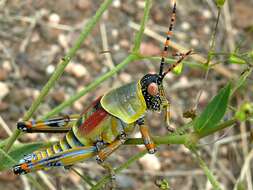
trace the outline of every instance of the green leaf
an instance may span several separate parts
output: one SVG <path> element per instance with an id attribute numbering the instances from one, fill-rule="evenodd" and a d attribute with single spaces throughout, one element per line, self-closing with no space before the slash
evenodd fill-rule
<path id="1" fill-rule="evenodd" d="M 225 0 L 216 0 L 216 3 L 217 7 L 221 8 L 224 4 L 225 2 Z"/>
<path id="2" fill-rule="evenodd" d="M 231 85 L 229 84 L 219 91 L 219 92 L 209 103 L 202 113 L 194 120 L 194 128 L 197 133 L 200 134 L 204 131 L 206 130 L 210 130 L 211 128 L 215 127 L 218 123 L 223 117 L 226 111 L 226 110 L 228 103 L 231 87 Z"/>
<path id="3" fill-rule="evenodd" d="M 175 67 L 172 71 L 174 74 L 178 75 L 182 72 L 183 68 L 183 63 L 181 63 Z"/>
<path id="4" fill-rule="evenodd" d="M 14 146 L 8 154 L 1 149 L 0 152 L 4 158 L 2 162 L 0 164 L 0 171 L 7 169 L 9 169 L 14 165 L 18 163 L 18 161 L 24 157 L 24 155 L 26 155 L 33 152 L 34 151 L 40 148 L 48 146 L 48 144 L 42 143 L 31 143 L 27 144 L 18 144 Z"/>
<path id="5" fill-rule="evenodd" d="M 231 55 L 229 58 L 229 63 L 234 64 L 246 64 L 247 62 L 243 59 L 235 55 Z"/>

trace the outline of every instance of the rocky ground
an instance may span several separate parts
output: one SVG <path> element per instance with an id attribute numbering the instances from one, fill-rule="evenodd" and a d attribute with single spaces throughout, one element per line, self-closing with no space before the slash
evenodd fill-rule
<path id="1" fill-rule="evenodd" d="M 15 123 L 20 119 L 38 96 L 43 86 L 54 71 L 57 63 L 68 51 L 78 36 L 83 26 L 95 12 L 102 1 L 80 0 L 73 1 L 67 0 L 49 1 L 27 0 L 23 1 L 13 0 L 2 0 L 0 4 L 0 110 L 1 122 L 0 133 L 0 139 L 6 139 L 15 128 Z M 112 5 L 104 15 L 91 34 L 85 41 L 75 57 L 66 69 L 65 73 L 35 113 L 34 119 L 42 116 L 119 63 L 128 55 L 132 48 L 134 36 L 136 32 L 135 25 L 140 23 L 143 13 L 145 1 L 141 0 L 132 0 L 124 1 L 114 0 Z M 252 48 L 253 6 L 253 0 L 243 0 L 239 1 L 231 0 L 223 8 L 215 42 L 216 51 L 225 54 L 214 59 L 219 64 L 216 69 L 211 69 L 208 76 L 208 80 L 204 80 L 205 71 L 196 66 L 186 66 L 180 75 L 169 74 L 166 80 L 166 92 L 171 104 L 172 126 L 177 127 L 189 121 L 182 116 L 184 112 L 195 107 L 199 91 L 204 90 L 198 102 L 198 112 L 200 112 L 221 87 L 233 77 L 238 78 L 246 66 L 228 64 L 226 53 L 234 51 L 238 46 L 241 52 L 247 52 Z M 117 182 L 119 189 L 158 189 L 155 184 L 156 179 L 167 179 L 173 189 L 190 190 L 205 190 L 212 189 L 203 172 L 185 147 L 177 145 L 160 146 L 157 155 L 147 155 L 117 176 Z M 246 138 L 241 138 L 250 128 L 250 123 L 244 123 L 234 129 L 229 129 L 205 139 L 200 143 L 207 144 L 201 148 L 202 155 L 225 189 L 231 190 L 241 172 L 244 161 L 248 153 L 252 148 L 252 141 Z M 192 49 L 202 58 L 206 58 L 217 12 L 213 1 L 193 1 L 179 0 L 178 5 L 177 20 L 173 40 L 177 46 L 181 46 L 187 49 Z M 132 63 L 112 78 L 102 83 L 98 88 L 74 103 L 73 105 L 63 110 L 62 114 L 79 113 L 96 97 L 108 91 L 112 88 L 138 79 L 146 73 L 158 71 L 159 62 L 141 61 Z M 159 56 L 162 49 L 163 44 L 160 40 L 168 29 L 170 18 L 168 14 L 171 10 L 169 1 L 155 0 L 153 4 L 150 17 L 147 26 L 150 32 L 144 35 L 141 46 L 141 53 L 145 55 Z M 57 169 L 33 176 L 47 189 L 88 189 L 82 179 L 73 172 Z M 0 174 L 0 189 L 35 189 L 25 177 L 14 176 L 9 170 Z M 123 146 L 108 159 L 116 167 L 138 152 L 143 147 Z M 92 160 L 77 165 L 79 171 L 88 175 L 94 180 L 98 180 L 106 172 Z M 160 135 L 167 133 L 166 129 L 160 127 L 161 119 L 159 114 L 148 113 L 149 126 L 153 134 Z M 25 142 L 44 140 L 48 141 L 57 139 L 58 135 L 25 134 L 19 140 Z M 252 86 L 244 93 L 237 93 L 233 106 L 238 106 L 245 100 L 252 100 Z M 192 63 L 200 64 L 199 60 L 190 59 Z M 250 176 L 244 183 L 250 185 Z M 213 142 L 225 134 L 217 143 Z M 100 53 L 106 50 L 110 53 Z M 248 86 L 253 85 L 250 80 Z"/>

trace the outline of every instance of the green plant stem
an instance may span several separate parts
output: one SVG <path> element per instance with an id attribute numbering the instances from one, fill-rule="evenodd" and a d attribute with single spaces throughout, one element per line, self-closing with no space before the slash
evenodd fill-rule
<path id="1" fill-rule="evenodd" d="M 187 134 L 182 135 L 178 135 L 170 134 L 166 136 L 156 136 L 152 137 L 155 143 L 155 144 L 159 145 L 164 144 L 183 144 L 187 145 L 189 143 L 193 143 L 197 142 L 200 138 L 203 138 L 214 133 L 223 129 L 231 126 L 237 122 L 237 121 L 234 117 L 233 119 L 226 121 L 214 127 L 207 131 L 203 130 L 201 133 L 197 134 L 194 132 Z M 143 139 L 141 138 L 129 138 L 126 142 L 125 144 L 128 145 L 136 145 L 143 144 Z"/>
<path id="2" fill-rule="evenodd" d="M 198 163 L 201 168 L 202 168 L 211 184 L 213 185 L 211 186 L 215 189 L 213 190 L 222 190 L 222 189 L 219 183 L 216 179 L 215 177 L 209 169 L 207 165 L 204 161 L 200 156 L 197 151 L 193 148 L 194 149 L 190 149 Z"/>
<path id="3" fill-rule="evenodd" d="M 144 15 L 142 19 L 140 29 L 137 33 L 135 38 L 134 43 L 133 53 L 132 53 L 126 57 L 123 61 L 114 68 L 105 74 L 98 78 L 93 82 L 85 88 L 69 99 L 61 104 L 45 115 L 42 119 L 44 119 L 52 116 L 57 114 L 63 110 L 65 108 L 72 105 L 73 103 L 86 94 L 97 87 L 104 81 L 108 79 L 122 69 L 131 62 L 138 60 L 139 56 L 138 55 L 138 50 L 139 50 L 142 38 L 145 28 L 145 26 L 148 20 L 148 16 L 151 8 L 152 2 L 152 0 L 147 0 L 145 5 L 144 14 Z"/>
<path id="4" fill-rule="evenodd" d="M 148 152 L 145 150 L 143 151 L 138 153 L 129 159 L 124 163 L 120 166 L 114 170 L 116 174 L 127 168 L 133 163 L 145 155 Z M 91 190 L 95 190 L 102 189 L 103 185 L 107 183 L 110 179 L 110 175 L 107 175 L 105 176 L 98 181 L 96 185 L 91 188 Z"/>
<path id="5" fill-rule="evenodd" d="M 49 91 L 60 77 L 63 73 L 65 68 L 73 57 L 74 57 L 78 49 L 80 49 L 81 45 L 90 33 L 98 21 L 101 17 L 104 11 L 108 9 L 109 6 L 112 2 L 112 0 L 105 0 L 101 5 L 94 16 L 89 20 L 87 24 L 83 29 L 79 37 L 74 45 L 69 51 L 63 59 L 59 62 L 55 71 L 47 83 L 43 88 L 37 99 L 33 102 L 30 108 L 26 113 L 23 118 L 24 122 L 30 119 L 35 111 L 36 111 L 40 104 L 44 99 L 45 97 L 49 92 Z M 16 130 L 15 130 L 13 134 L 9 139 L 4 148 L 4 151 L 8 152 L 9 150 L 21 133 L 20 131 Z"/>
<path id="6" fill-rule="evenodd" d="M 148 20 L 150 10 L 152 6 L 152 0 L 146 0 L 145 3 L 144 13 L 143 17 L 141 21 L 141 25 L 139 30 L 135 37 L 133 50 L 132 51 L 133 53 L 137 53 L 139 52 L 141 43 L 145 28 L 146 24 Z"/>
<path id="7" fill-rule="evenodd" d="M 122 62 L 105 74 L 98 78 L 85 88 L 84 88 L 69 99 L 56 107 L 51 111 L 46 114 L 42 119 L 45 119 L 52 116 L 57 114 L 63 110 L 63 109 L 72 105 L 73 103 L 86 94 L 97 87 L 104 81 L 108 79 L 131 62 L 135 61 L 136 60 L 136 56 L 131 54 L 125 58 Z"/>
<path id="8" fill-rule="evenodd" d="M 137 56 L 138 60 L 145 60 L 154 61 L 159 63 L 159 62 L 161 58 L 158 56 L 148 56 L 140 54 L 137 54 L 138 58 Z M 189 61 L 184 61 L 182 62 L 190 67 L 198 68 L 206 70 L 207 68 L 207 66 L 203 64 L 200 64 L 195 62 Z M 166 58 L 165 57 L 165 62 L 171 64 L 175 63 L 175 61 L 178 61 L 176 59 Z"/>
<path id="9" fill-rule="evenodd" d="M 215 45 L 215 41 L 217 33 L 219 20 L 220 20 L 221 10 L 219 7 L 218 11 L 217 20 L 216 18 L 215 28 L 211 38 L 210 48 L 208 53 L 208 57 L 207 60 L 206 65 L 209 66 L 209 64 L 213 56 L 213 53 Z"/>
<path id="10" fill-rule="evenodd" d="M 94 186 L 92 182 L 91 183 L 91 179 L 87 176 L 83 174 L 80 174 L 79 171 L 78 172 L 75 168 L 71 168 L 71 170 L 75 173 L 80 177 L 81 177 L 83 181 L 87 183 L 90 187 L 93 187 Z"/>

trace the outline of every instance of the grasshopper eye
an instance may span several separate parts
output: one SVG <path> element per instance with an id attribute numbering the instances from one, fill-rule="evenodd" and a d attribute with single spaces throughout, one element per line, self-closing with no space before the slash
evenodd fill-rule
<path id="1" fill-rule="evenodd" d="M 155 83 L 153 82 L 149 84 L 147 90 L 148 94 L 152 95 L 153 96 L 157 95 L 159 91 L 158 89 L 158 85 Z"/>

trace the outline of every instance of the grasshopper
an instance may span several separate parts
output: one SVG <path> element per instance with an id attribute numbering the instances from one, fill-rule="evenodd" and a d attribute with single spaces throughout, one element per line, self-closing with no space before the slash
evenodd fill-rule
<path id="1" fill-rule="evenodd" d="M 177 61 L 164 72 L 165 59 L 168 49 L 176 16 L 176 1 L 173 0 L 173 8 L 171 21 L 165 42 L 160 64 L 159 72 L 156 74 L 146 74 L 141 79 L 112 90 L 101 96 L 93 102 L 79 115 L 72 115 L 40 121 L 33 120 L 24 122 L 22 121 L 17 123 L 17 128 L 24 132 L 31 133 L 38 132 L 61 133 L 67 133 L 60 141 L 55 143 L 50 147 L 37 150 L 21 159 L 19 163 L 13 167 L 14 174 L 24 174 L 40 170 L 45 170 L 61 166 L 67 167 L 84 160 L 95 156 L 98 163 L 103 163 L 105 159 L 125 142 L 128 136 L 133 130 L 135 126 L 139 126 L 145 146 L 150 154 L 156 153 L 156 147 L 150 135 L 145 117 L 146 111 L 164 111 L 164 121 L 169 122 L 169 101 L 166 99 L 163 84 L 163 80 L 167 74 L 171 71 L 187 56 L 191 54 L 192 50 L 180 55 Z"/>

